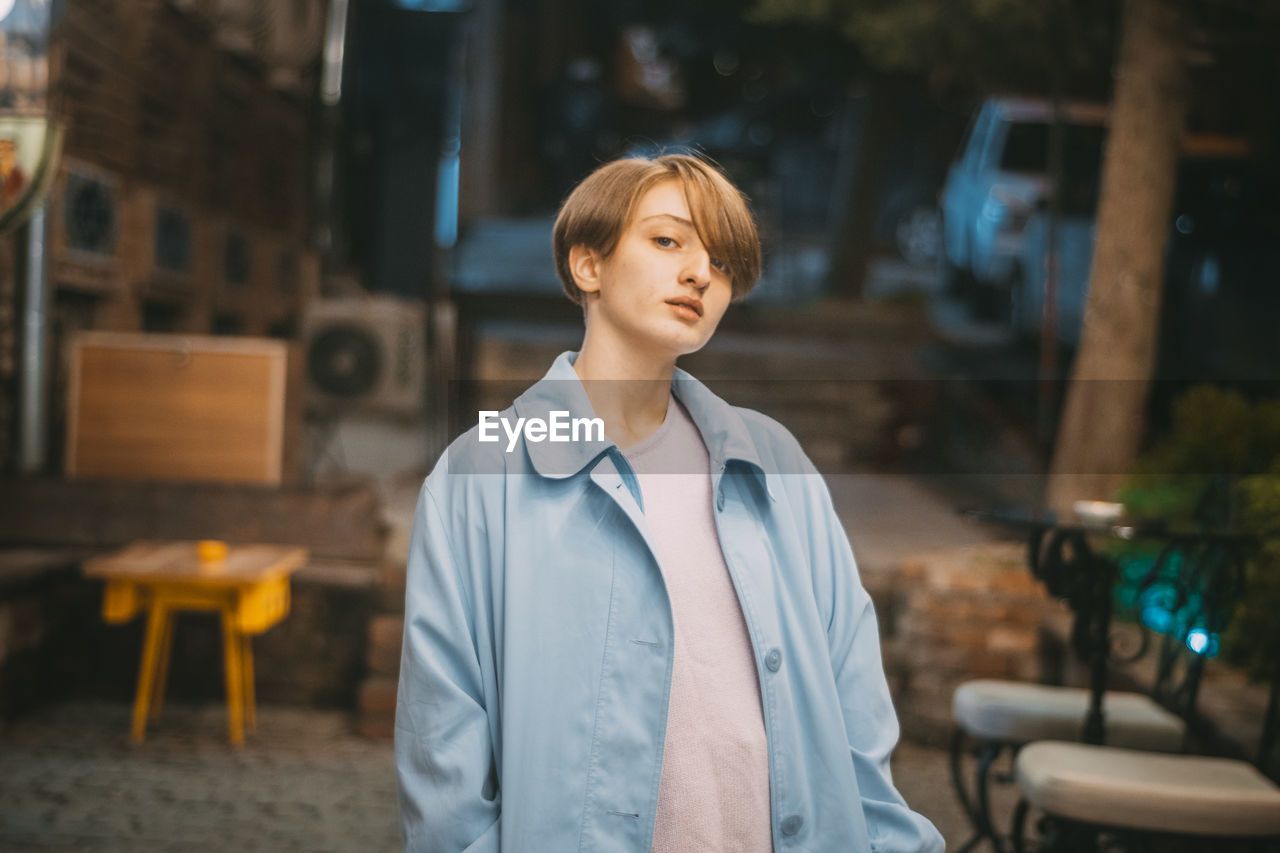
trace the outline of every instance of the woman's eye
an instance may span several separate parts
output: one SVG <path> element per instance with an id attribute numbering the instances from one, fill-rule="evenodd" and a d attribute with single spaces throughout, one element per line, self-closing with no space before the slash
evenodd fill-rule
<path id="1" fill-rule="evenodd" d="M 671 238 L 663 236 L 654 237 L 655 242 L 662 247 L 675 246 L 675 241 Z"/>
<path id="2" fill-rule="evenodd" d="M 727 272 L 727 263 L 717 258 L 713 258 L 709 261 L 714 267 L 723 272 Z"/>

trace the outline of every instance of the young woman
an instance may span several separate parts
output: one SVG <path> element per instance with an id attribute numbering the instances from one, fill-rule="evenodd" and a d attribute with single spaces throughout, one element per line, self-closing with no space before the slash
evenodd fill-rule
<path id="1" fill-rule="evenodd" d="M 942 851 L 942 840 L 928 820 L 910 810 L 892 783 L 888 762 L 899 733 L 881 662 L 875 615 L 822 478 L 785 427 L 757 412 L 728 405 L 674 363 L 707 343 L 731 301 L 748 293 L 760 273 L 760 249 L 754 222 L 740 193 L 709 163 L 682 154 L 607 163 L 584 180 L 564 203 L 553 233 L 557 268 L 568 296 L 584 308 L 586 331 L 580 351 L 561 353 L 544 376 L 503 413 L 486 413 L 446 451 L 422 488 L 409 557 L 405 629 L 396 730 L 396 755 L 406 847 L 416 851 Z"/>

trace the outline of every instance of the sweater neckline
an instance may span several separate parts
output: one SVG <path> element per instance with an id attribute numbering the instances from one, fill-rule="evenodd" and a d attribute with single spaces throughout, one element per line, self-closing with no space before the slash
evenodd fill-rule
<path id="1" fill-rule="evenodd" d="M 662 443 L 671 430 L 678 415 L 674 408 L 680 404 L 673 394 L 669 394 L 668 403 L 663 422 L 659 426 L 651 435 L 632 445 L 621 449 L 622 454 L 629 459 L 645 454 Z"/>

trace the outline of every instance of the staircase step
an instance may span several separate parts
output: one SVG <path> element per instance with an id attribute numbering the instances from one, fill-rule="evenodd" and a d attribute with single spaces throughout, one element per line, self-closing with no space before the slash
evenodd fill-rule
<path id="1" fill-rule="evenodd" d="M 856 303 L 834 303 L 793 311 L 747 312 L 720 330 L 703 350 L 680 359 L 679 365 L 704 382 L 714 392 L 735 405 L 757 410 L 778 420 L 798 439 L 811 459 L 822 471 L 876 464 L 876 460 L 894 457 L 900 428 L 917 420 L 920 372 L 915 368 L 913 353 L 927 329 L 907 310 Z M 581 344 L 581 326 L 508 321 L 481 327 L 475 347 L 478 383 L 467 388 L 474 408 L 501 411 L 542 374 L 558 354 Z"/>

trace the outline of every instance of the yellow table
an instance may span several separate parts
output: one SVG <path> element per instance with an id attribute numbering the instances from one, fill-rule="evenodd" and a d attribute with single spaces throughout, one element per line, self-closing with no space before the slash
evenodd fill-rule
<path id="1" fill-rule="evenodd" d="M 88 560 L 83 568 L 86 575 L 106 580 L 102 616 L 107 623 L 126 623 L 146 607 L 148 618 L 132 722 L 132 740 L 142 742 L 148 719 L 155 719 L 161 710 L 172 640 L 174 613 L 184 610 L 212 610 L 221 612 L 230 740 L 233 745 L 243 745 L 245 724 L 251 732 L 255 728 L 254 675 L 250 637 L 278 623 L 290 608 L 290 573 L 304 565 L 309 557 L 305 548 L 273 545 L 228 545 L 221 560 L 199 559 L 196 542 L 138 541 L 113 554 Z"/>

